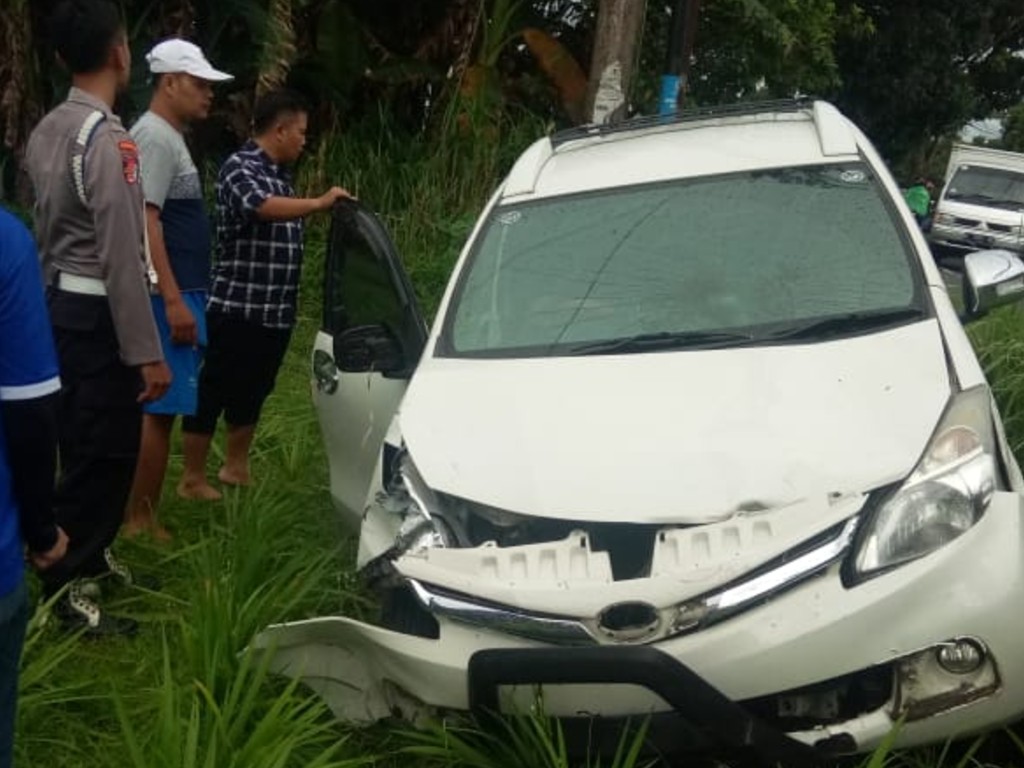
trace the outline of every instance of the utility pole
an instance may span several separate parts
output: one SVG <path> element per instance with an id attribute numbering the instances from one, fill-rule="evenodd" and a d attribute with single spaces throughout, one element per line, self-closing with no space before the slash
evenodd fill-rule
<path id="1" fill-rule="evenodd" d="M 700 0 L 675 0 L 673 7 L 665 70 L 662 80 L 661 97 L 659 103 L 659 114 L 666 115 L 674 113 L 683 103 L 688 87 L 689 69 L 695 42 L 697 27 L 699 20 Z"/>
<path id="2" fill-rule="evenodd" d="M 585 113 L 587 120 L 594 123 L 612 122 L 622 117 L 626 109 L 634 72 L 638 49 L 642 35 L 646 0 L 600 0 L 599 5 L 594 48 L 591 63 Z"/>

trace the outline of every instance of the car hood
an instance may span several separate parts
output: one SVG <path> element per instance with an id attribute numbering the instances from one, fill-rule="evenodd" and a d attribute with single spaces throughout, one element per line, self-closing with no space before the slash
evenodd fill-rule
<path id="1" fill-rule="evenodd" d="M 773 508 L 800 501 L 862 493 L 905 477 L 914 468 L 949 398 L 950 386 L 938 323 L 930 320 L 892 330 L 843 340 L 786 346 L 566 358 L 475 360 L 424 357 L 401 407 L 400 426 L 407 446 L 426 482 L 437 490 L 508 511 L 569 520 L 701 524 L 724 519 L 740 511 Z"/>

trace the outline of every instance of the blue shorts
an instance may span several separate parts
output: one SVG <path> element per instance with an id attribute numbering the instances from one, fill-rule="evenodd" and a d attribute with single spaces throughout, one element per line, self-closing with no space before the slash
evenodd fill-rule
<path id="1" fill-rule="evenodd" d="M 162 399 L 144 405 L 144 413 L 170 415 L 192 415 L 196 413 L 198 398 L 198 374 L 207 340 L 205 309 L 207 297 L 206 291 L 185 291 L 180 295 L 196 320 L 199 346 L 179 345 L 172 342 L 163 299 L 161 296 L 151 296 L 152 305 L 165 359 L 173 378 L 169 389 Z"/>

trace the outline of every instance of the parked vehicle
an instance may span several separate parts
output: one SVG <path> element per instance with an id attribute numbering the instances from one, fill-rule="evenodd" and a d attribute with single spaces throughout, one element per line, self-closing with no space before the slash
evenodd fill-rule
<path id="1" fill-rule="evenodd" d="M 995 248 L 1024 252 L 1024 154 L 958 143 L 953 148 L 946 174 L 945 184 L 935 209 L 929 240 L 937 248 L 962 255 L 971 251 Z"/>
<path id="2" fill-rule="evenodd" d="M 346 721 L 529 705 L 535 684 L 542 684 L 547 712 L 563 718 L 655 715 L 655 723 L 790 762 L 816 753 L 870 750 L 902 719 L 898 744 L 917 744 L 995 726 L 1024 714 L 1024 515 L 1022 474 L 1007 444 L 992 394 L 921 233 L 878 153 L 859 130 L 828 103 L 799 101 L 706 110 L 544 137 L 523 153 L 478 220 L 428 332 L 392 242 L 377 217 L 359 203 L 345 202 L 336 210 L 326 270 L 323 321 L 313 356 L 314 397 L 328 454 L 333 499 L 359 535 L 358 568 L 383 601 L 378 626 L 335 615 L 269 627 L 254 642 L 272 651 L 275 670 L 303 678 Z M 1011 252 L 987 251 L 966 256 L 967 309 L 973 316 L 1024 295 L 1024 264 Z"/>

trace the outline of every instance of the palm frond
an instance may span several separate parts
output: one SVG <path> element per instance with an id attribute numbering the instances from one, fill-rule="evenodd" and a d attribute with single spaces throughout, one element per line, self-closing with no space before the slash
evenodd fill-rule
<path id="1" fill-rule="evenodd" d="M 256 90 L 257 97 L 269 91 L 284 85 L 296 55 L 296 35 L 293 16 L 292 0 L 270 0 L 264 31 L 263 43 L 258 70 Z"/>

